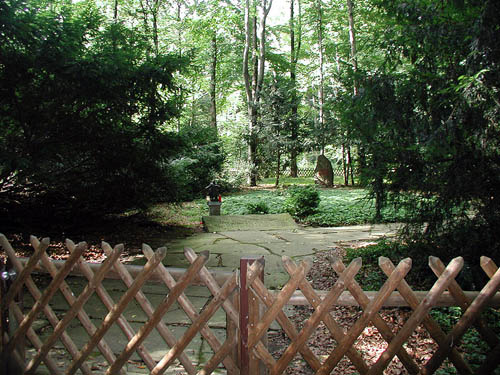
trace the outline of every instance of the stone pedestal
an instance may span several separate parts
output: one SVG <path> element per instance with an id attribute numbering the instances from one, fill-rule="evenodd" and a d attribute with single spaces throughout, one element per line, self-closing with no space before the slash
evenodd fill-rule
<path id="1" fill-rule="evenodd" d="M 220 216 L 221 206 L 222 203 L 220 202 L 208 201 L 207 203 L 209 207 L 209 215 L 212 216 Z"/>

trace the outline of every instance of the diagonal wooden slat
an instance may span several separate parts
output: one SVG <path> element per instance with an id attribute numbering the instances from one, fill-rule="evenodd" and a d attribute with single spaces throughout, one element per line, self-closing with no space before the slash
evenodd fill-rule
<path id="1" fill-rule="evenodd" d="M 454 343 L 459 342 L 460 339 L 469 327 L 480 314 L 493 294 L 497 292 L 500 287 L 500 270 L 497 270 L 493 276 L 483 288 L 478 296 L 467 309 L 448 335 L 444 341 L 444 344 L 438 348 L 426 365 L 427 373 L 431 374 L 435 372 L 442 362 L 443 362 Z"/>
<path id="2" fill-rule="evenodd" d="M 227 299 L 237 286 L 237 275 L 235 272 L 232 277 L 226 281 L 219 293 L 216 294 L 197 319 L 192 324 L 173 348 L 168 352 L 165 355 L 159 362 L 155 368 L 151 371 L 151 375 L 157 375 L 162 374 L 167 367 L 177 358 L 178 354 L 182 352 L 191 341 L 198 331 L 204 326 L 217 310 L 223 302 Z"/>
<path id="3" fill-rule="evenodd" d="M 15 346 L 18 340 L 25 336 L 26 333 L 39 313 L 47 306 L 49 301 L 59 288 L 61 283 L 69 273 L 83 252 L 85 248 L 83 247 L 78 247 L 74 253 L 70 255 L 63 267 L 60 269 L 47 288 L 42 294 L 38 300 L 36 299 L 32 308 L 19 325 L 18 328 L 9 341 L 5 349 L 6 354 L 10 353 Z"/>
<path id="4" fill-rule="evenodd" d="M 30 327 L 26 333 L 26 336 L 37 350 L 41 348 L 43 344 L 39 337 L 31 327 Z M 52 375 L 57 375 L 61 374 L 55 361 L 48 355 L 47 355 L 42 359 Z M 20 308 L 15 304 L 11 304 L 11 308 L 17 321 L 19 322 L 25 318 Z"/>
<path id="5" fill-rule="evenodd" d="M 208 252 L 202 252 L 198 258 L 188 269 L 179 280 L 174 288 L 170 292 L 167 297 L 163 300 L 157 308 L 152 318 L 141 327 L 137 333 L 129 342 L 115 362 L 108 369 L 106 373 L 108 375 L 114 374 L 117 370 L 123 366 L 137 348 L 151 332 L 167 311 L 176 301 L 178 297 L 189 284 L 206 262 L 208 259 Z"/>
<path id="6" fill-rule="evenodd" d="M 134 281 L 133 285 L 123 294 L 117 304 L 115 304 L 104 319 L 102 324 L 80 352 L 77 358 L 73 360 L 70 366 L 65 373 L 67 375 L 73 375 L 81 365 L 85 359 L 89 356 L 93 349 L 102 338 L 116 320 L 118 319 L 134 296 L 155 270 L 156 266 L 162 261 L 166 254 L 166 248 L 159 248 L 152 259 L 146 263 L 143 269 L 138 275 Z M 123 365 L 123 364 L 114 371 L 115 375 Z"/>
<path id="7" fill-rule="evenodd" d="M 177 300 L 178 303 L 193 323 L 195 321 L 200 317 L 194 306 L 186 296 L 184 293 L 181 293 Z M 221 350 L 222 346 L 218 339 L 208 326 L 202 326 L 200 332 L 207 341 L 215 354 Z M 171 290 L 175 287 L 176 281 L 163 265 L 159 265 L 157 272 L 166 286 Z M 236 370 L 236 364 L 231 359 L 224 356 L 223 361 L 227 369 Z M 186 251 L 186 256 L 192 264 L 198 256 L 190 249 Z M 151 256 L 152 252 L 151 248 L 144 244 L 143 249 L 144 254 L 148 258 Z M 176 344 L 176 340 L 174 337 L 173 343 L 168 346 L 172 347 Z M 181 353 L 179 359 L 186 355 Z M 202 270 L 206 268 L 203 266 Z"/>
<path id="8" fill-rule="evenodd" d="M 465 294 L 464 292 L 456 281 L 457 280 L 452 280 L 448 288 L 449 292 L 453 297 L 462 311 L 466 311 L 472 302 Z M 489 329 L 485 323 L 484 320 L 479 317 L 474 321 L 474 325 L 477 330 L 486 341 L 490 347 L 495 347 L 500 343 L 497 337 L 492 330 Z M 430 267 L 438 278 L 445 270 L 445 266 L 442 261 L 438 258 L 434 257 L 434 261 L 430 263 Z"/>
<path id="9" fill-rule="evenodd" d="M 497 368 L 500 363 L 500 344 L 498 344 L 489 352 L 486 359 L 477 371 L 476 374 L 486 374 L 493 373 L 494 369 Z M 486 274 L 491 279 L 498 270 L 498 267 L 492 259 L 484 256 L 481 256 L 481 266 Z"/>
<path id="10" fill-rule="evenodd" d="M 143 345 L 139 345 L 136 351 L 150 371 L 157 364 L 150 354 Z M 117 320 L 118 325 L 122 330 L 128 340 L 130 340 L 135 336 L 135 331 L 127 320 L 123 315 L 120 315 Z M 99 295 L 102 296 L 102 300 L 105 305 L 110 312 L 114 304 L 112 299 L 102 286 L 99 286 L 98 291 Z M 118 273 L 118 268 L 123 265 L 119 262 L 115 262 L 114 267 L 120 277 L 122 277 L 122 280 L 128 288 L 132 287 L 134 279 L 123 280 L 123 274 Z M 106 253 L 106 248 L 110 251 L 112 250 L 109 245 L 104 242 L 103 241 L 102 246 Z M 143 295 L 140 287 L 134 297 L 137 301 L 138 295 Z M 110 362 L 110 366 L 113 362 Z M 122 245 L 116 245 L 119 246 L 124 246 Z"/>
<path id="11" fill-rule="evenodd" d="M 114 308 L 115 304 L 112 298 L 106 290 L 102 285 L 98 285 L 96 291 L 101 300 L 109 312 Z M 124 316 L 120 314 L 117 319 L 116 322 L 128 340 L 130 340 L 134 336 L 135 332 L 130 324 Z M 138 354 L 144 362 L 150 369 L 153 368 L 156 363 L 143 345 L 140 345 L 137 350 Z M 87 266 L 85 263 L 85 269 L 83 273 L 90 281 L 93 276 L 93 272 Z M 107 361 L 111 366 L 116 360 L 113 353 L 114 361 Z M 123 373 L 125 373 L 124 369 L 119 370 Z M 123 245 L 116 245 L 119 247 L 123 247 Z M 99 341 L 102 342 L 103 338 Z M 140 286 L 138 290 L 140 292 Z M 115 266 L 117 263 L 115 261 Z M 129 288 L 132 286 L 131 284 Z"/>
<path id="12" fill-rule="evenodd" d="M 290 344 L 275 366 L 271 371 L 271 375 L 281 374 L 285 369 L 287 365 L 295 355 L 300 347 L 304 344 L 321 320 L 323 320 L 325 315 L 328 314 L 332 306 L 345 288 L 345 283 L 348 283 L 359 271 L 361 264 L 361 260 L 355 262 L 353 261 L 347 268 L 345 272 L 341 275 L 332 288 L 318 306 L 316 307 L 314 312 L 306 322 L 301 330 L 297 339 Z M 322 366 L 319 371 L 323 368 L 324 364 Z"/>
<path id="13" fill-rule="evenodd" d="M 207 267 L 202 267 L 199 271 L 199 277 L 208 288 L 212 295 L 215 295 L 220 289 L 219 285 L 212 274 L 205 268 Z M 239 315 L 238 311 L 234 307 L 230 300 L 225 300 L 222 305 L 227 314 L 228 314 L 235 324 L 238 324 L 239 320 Z M 196 258 L 196 254 L 193 249 L 188 248 L 184 248 L 186 258 L 192 263 Z"/>
<path id="14" fill-rule="evenodd" d="M 236 336 L 232 336 L 234 337 L 226 339 L 224 343 L 214 354 L 207 362 L 199 373 L 201 375 L 211 374 L 217 367 L 230 353 L 234 347 L 237 343 Z"/>
<path id="15" fill-rule="evenodd" d="M 206 267 L 202 267 L 199 272 L 199 277 L 200 279 L 210 291 L 212 295 L 216 295 L 220 290 L 219 284 L 217 282 L 211 272 L 208 271 Z M 229 299 L 223 301 L 222 306 L 227 315 L 227 319 L 230 319 L 237 327 L 239 323 L 239 314 Z M 201 331 L 202 334 L 207 340 L 212 349 L 217 353 L 220 349 L 220 344 L 214 334 L 205 326 Z M 236 364 L 234 362 L 232 357 L 226 356 L 222 362 L 229 373 L 238 373 L 239 371 Z M 192 263 L 196 260 L 197 256 L 193 249 L 185 248 L 185 255 L 189 262 Z M 184 308 L 189 304 L 185 304 L 182 296 L 177 300 L 184 310 L 193 321 L 190 315 L 195 311 L 194 308 Z M 193 316 L 199 316 L 196 312 Z M 186 297 L 186 302 L 190 302 L 189 301 Z"/>
<path id="16" fill-rule="evenodd" d="M 114 363 L 116 358 L 112 350 L 104 338 L 102 338 L 97 345 L 99 350 L 108 363 Z M 97 329 L 83 309 L 82 314 L 78 316 L 80 321 L 91 338 L 96 333 Z M 102 285 L 98 285 L 96 289 L 96 293 L 108 309 L 109 312 L 113 308 L 114 303 L 109 295 Z M 78 263 L 78 267 L 81 273 L 87 280 L 91 280 L 94 276 L 94 272 L 90 268 L 89 264 L 80 259 Z M 73 241 L 66 239 L 66 246 L 72 253 L 76 246 Z M 118 324 L 123 328 L 121 322 L 121 316 L 118 320 Z M 125 375 L 125 370 L 121 369 L 120 374 Z M 122 252 L 123 250 L 123 246 L 118 245 Z"/>
<path id="17" fill-rule="evenodd" d="M 22 272 L 23 266 L 16 256 L 14 250 L 6 240 L 2 245 L 14 267 L 18 273 Z M 42 293 L 38 288 L 32 278 L 29 276 L 25 279 L 25 284 L 35 301 L 40 301 L 42 297 Z M 64 332 L 61 337 L 61 341 L 70 354 L 78 353 L 78 349 L 70 337 Z M 60 321 L 50 306 L 47 303 L 43 308 L 43 312 L 52 326 L 55 327 L 58 323 Z M 82 369 L 86 375 L 92 373 L 86 364 Z M 18 320 L 18 322 L 24 321 L 25 317 L 21 312 L 22 320 Z M 48 366 L 52 366 L 52 364 L 46 361 L 45 364 Z M 45 358 L 50 362 L 50 356 Z M 57 274 L 57 272 L 53 274 L 53 279 Z M 84 251 L 82 247 L 81 252 Z M 30 328 L 28 328 L 27 335 Z"/>
<path id="18" fill-rule="evenodd" d="M 311 306 L 317 308 L 321 302 L 321 298 L 313 288 L 310 283 L 305 280 L 299 285 L 302 292 Z M 335 321 L 329 313 L 324 315 L 323 321 L 331 333 L 334 339 L 339 342 L 346 336 L 343 330 Z M 346 354 L 358 371 L 362 374 L 366 373 L 368 371 L 368 367 L 361 356 L 354 347 L 350 347 Z M 288 272 L 293 272 L 295 268 L 293 263 L 284 265 Z M 361 258 L 357 258 L 352 261 L 361 266 Z"/>
<path id="19" fill-rule="evenodd" d="M 445 271 L 439 278 L 428 293 L 427 296 L 414 311 L 406 323 L 391 342 L 388 347 L 371 368 L 368 374 L 378 374 L 385 368 L 392 359 L 400 346 L 402 345 L 425 317 L 441 295 L 448 286 L 453 278 L 454 279 L 463 267 L 463 257 L 457 257 L 450 262 Z"/>
<path id="20" fill-rule="evenodd" d="M 431 337 L 435 340 L 438 345 L 443 345 L 446 335 L 438 324 L 432 319 L 430 315 L 426 315 L 423 320 L 422 323 L 429 333 Z M 416 310 L 420 303 L 417 297 L 405 280 L 402 280 L 398 286 L 398 289 L 400 293 L 414 311 Z M 454 347 L 450 353 L 450 359 L 460 374 L 472 374 L 472 370 L 468 364 L 464 360 L 461 354 Z M 380 265 L 384 273 L 389 277 L 396 267 L 389 261 Z"/>
<path id="21" fill-rule="evenodd" d="M 276 299 L 274 295 L 270 293 L 260 279 L 254 279 L 251 283 L 252 288 L 266 306 L 270 308 L 276 303 Z M 298 336 L 298 332 L 293 324 L 282 310 L 280 310 L 276 318 L 281 327 L 282 327 L 291 340 L 295 340 Z M 314 354 L 308 346 L 302 346 L 299 350 L 304 359 L 308 362 L 312 369 L 316 371 L 321 365 L 320 361 Z M 257 274 L 261 272 L 263 266 L 256 262 L 248 269 L 248 278 L 251 279 L 253 274 Z M 273 362 L 271 366 L 275 366 Z"/>
<path id="22" fill-rule="evenodd" d="M 73 302 L 70 306 L 70 308 L 54 329 L 53 333 L 46 339 L 42 347 L 28 365 L 25 371 L 29 374 L 37 368 L 43 358 L 48 352 L 71 322 L 82 310 L 83 306 L 93 293 L 97 287 L 103 280 L 107 272 L 118 259 L 121 253 L 121 249 L 117 247 L 108 257 L 103 263 L 101 268 L 99 270 L 89 282 L 79 296 Z"/>
<path id="23" fill-rule="evenodd" d="M 373 300 L 367 305 L 362 315 L 354 324 L 343 339 L 329 356 L 317 373 L 320 375 L 325 375 L 330 373 L 347 351 L 353 344 L 366 325 L 372 318 L 375 314 L 382 306 L 384 302 L 392 292 L 396 288 L 400 281 L 404 278 L 411 268 L 411 260 L 408 258 L 401 261 L 396 268 L 395 272 L 388 278 Z M 386 261 L 386 258 L 379 258 L 379 263 Z M 345 282 L 352 282 L 352 278 Z"/>
<path id="24" fill-rule="evenodd" d="M 351 294 L 363 309 L 367 307 L 370 301 L 358 283 L 354 279 L 347 287 Z M 385 340 L 389 342 L 394 338 L 394 334 L 391 329 L 377 312 L 372 318 L 372 322 L 379 331 Z M 418 374 L 420 369 L 402 346 L 397 355 L 410 374 Z M 335 271 L 339 274 L 345 271 L 345 266 L 339 259 L 332 261 L 332 265 Z"/>
<path id="25" fill-rule="evenodd" d="M 156 328 L 161 336 L 170 347 L 175 346 L 176 339 L 162 320 L 160 320 Z M 135 297 L 148 317 L 150 320 L 154 314 L 154 308 L 149 301 L 143 292 L 139 290 Z M 133 278 L 130 273 L 123 264 L 118 262 L 119 263 L 115 263 L 115 269 L 121 277 L 126 286 L 129 287 L 133 284 Z M 180 361 L 188 373 L 188 374 L 192 375 L 196 374 L 196 370 L 187 356 L 184 354 L 179 357 Z M 112 250 L 108 243 L 103 242 L 102 247 L 107 254 Z M 148 246 L 148 255 L 146 256 L 149 261 L 154 255 L 153 250 Z M 152 366 L 148 366 L 150 371 L 156 365 L 156 361 Z M 163 266 L 160 262 L 157 269 L 163 268 Z M 143 245 L 143 253 L 144 249 L 147 245 Z M 111 364 L 115 361 L 109 363 Z"/>
<path id="26" fill-rule="evenodd" d="M 268 328 L 275 319 L 279 313 L 295 291 L 301 280 L 305 277 L 311 266 L 310 262 L 302 261 L 297 270 L 291 276 L 287 283 L 275 297 L 275 302 L 265 313 L 260 322 L 258 322 L 254 329 L 252 329 L 249 335 L 249 340 L 248 345 L 251 349 L 262 337 L 266 333 Z M 283 256 L 283 262 L 290 261 L 290 258 Z M 254 279 L 258 281 L 258 278 Z"/>

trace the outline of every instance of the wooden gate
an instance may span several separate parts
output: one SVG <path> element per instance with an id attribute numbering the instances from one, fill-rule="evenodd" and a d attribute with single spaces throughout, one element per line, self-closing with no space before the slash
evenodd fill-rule
<path id="1" fill-rule="evenodd" d="M 197 253 L 187 248 L 184 253 L 191 266 L 181 272 L 165 268 L 162 263 L 167 249 L 161 248 L 155 252 L 147 245 L 142 246 L 147 265 L 132 269 L 118 261 L 124 246 L 112 247 L 103 242 L 107 258 L 102 264 L 92 265 L 83 261 L 82 255 L 87 247 L 85 243 L 65 242 L 71 256 L 63 262 L 51 261 L 46 252 L 50 240 L 31 238 L 34 253 L 29 259 L 19 260 L 5 236 L 0 235 L 0 243 L 12 265 L 3 270 L 2 279 L 7 282 L 2 289 L 1 302 L 2 321 L 1 368 L 4 374 L 34 374 L 42 363 L 51 374 L 73 374 L 79 371 L 84 374 L 125 374 L 132 355 L 138 355 L 148 374 L 161 374 L 177 365 L 175 373 L 209 374 L 222 366 L 226 374 L 282 374 L 298 352 L 316 374 L 329 374 L 346 355 L 360 374 L 381 374 L 396 355 L 410 374 L 432 374 L 447 357 L 461 375 L 474 373 L 457 349 L 461 337 L 473 325 L 492 349 L 477 374 L 491 374 L 500 361 L 500 340 L 479 316 L 486 306 L 500 307 L 500 271 L 490 258 L 481 257 L 481 265 L 491 281 L 479 292 L 464 292 L 454 280 L 463 266 L 463 258 L 456 258 L 446 266 L 437 258 L 430 257 L 429 265 L 439 279 L 428 292 L 414 292 L 404 279 L 411 267 L 411 259 L 405 259 L 395 267 L 388 258 L 380 258 L 379 266 L 387 276 L 386 282 L 378 292 L 364 292 L 354 278 L 362 266 L 359 258 L 346 267 L 339 259 L 332 264 L 339 277 L 330 291 L 315 291 L 306 277 L 311 265 L 306 261 L 297 264 L 288 257 L 283 257 L 283 265 L 291 278 L 280 291 L 267 290 L 263 281 L 264 261 L 242 258 L 240 270 L 217 277 L 206 268 L 208 252 Z M 387 342 L 387 348 L 374 364 L 368 364 L 353 344 L 368 324 L 373 324 Z M 437 344 L 437 349 L 424 366 L 419 366 L 403 344 L 419 325 L 423 325 Z M 320 358 L 307 346 L 307 340 L 321 321 L 325 324 L 337 344 L 325 358 Z M 435 306 L 461 306 L 463 313 L 457 324 L 446 334 L 428 313 Z M 378 314 L 383 306 L 410 306 L 412 315 L 396 333 Z M 267 348 L 267 331 L 275 320 L 291 340 L 282 356 L 274 357 Z M 335 305 L 360 305 L 363 313 L 349 330 L 342 329 L 330 313 Z M 184 333 L 175 335 L 163 320 L 174 305 L 180 307 L 191 320 Z M 211 356 L 194 365 L 185 350 L 198 333 L 211 347 Z M 308 304 L 315 309 L 299 330 L 284 312 L 285 305 Z M 185 293 L 187 287 L 195 283 L 204 285 L 212 295 L 201 309 L 197 309 Z M 87 302 L 95 293 L 108 311 L 100 326 L 96 326 L 85 310 Z M 134 299 L 149 318 L 136 330 L 122 313 Z M 156 304 L 148 299 L 143 289 L 148 279 L 163 283 L 167 294 Z M 165 341 L 165 354 L 156 361 L 144 342 L 154 331 Z M 112 350 L 106 332 L 117 325 L 127 338 L 126 345 L 118 352 Z M 115 302 L 102 281 L 111 275 L 120 279 L 127 288 Z M 216 335 L 207 323 L 221 308 L 226 316 L 226 331 L 224 339 Z M 68 327 L 77 319 L 88 335 L 88 340 L 78 346 L 68 332 Z M 77 272 L 88 280 L 82 291 L 75 295 L 67 280 L 69 273 Z M 52 326 L 43 341 L 33 327 L 35 321 L 43 312 Z M 57 290 L 63 295 L 69 306 L 62 316 L 54 311 L 50 303 Z M 52 277 L 42 291 L 34 280 L 34 272 L 43 268 Z M 25 288 L 35 300 L 31 307 L 22 307 L 17 297 Z M 56 341 L 63 344 L 68 361 L 61 363 L 53 354 Z M 106 360 L 104 368 L 95 369 L 90 361 L 97 350 Z M 33 355 L 25 357 L 23 341 L 26 337 L 35 350 Z"/>

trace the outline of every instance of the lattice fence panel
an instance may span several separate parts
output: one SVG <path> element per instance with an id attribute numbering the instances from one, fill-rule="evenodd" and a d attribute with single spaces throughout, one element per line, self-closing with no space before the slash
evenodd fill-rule
<path id="1" fill-rule="evenodd" d="M 144 245 L 142 250 L 148 262 L 134 278 L 119 260 L 124 245 L 113 247 L 106 243 L 101 244 L 107 257 L 97 272 L 93 272 L 81 256 L 87 248 L 86 242 L 75 245 L 70 239 L 65 242 L 70 255 L 61 268 L 56 268 L 46 253 L 49 243 L 48 237 L 40 241 L 34 237 L 30 237 L 34 252 L 27 263 L 23 264 L 16 257 L 14 250 L 4 236 L 0 234 L 0 243 L 18 275 L 2 297 L 2 315 L 11 310 L 18 325 L 13 331 L 3 334 L 1 351 L 2 363 L 7 363 L 13 357 L 21 373 L 34 374 L 41 364 L 45 364 L 51 374 L 74 374 L 79 370 L 84 374 L 127 374 L 126 368 L 133 355 L 138 355 L 143 366 L 152 374 L 163 374 L 168 368 L 182 366 L 182 370 L 191 375 L 198 373 L 211 374 L 221 363 L 230 374 L 238 373 L 234 350 L 237 342 L 236 327 L 238 323 L 238 313 L 232 302 L 237 291 L 238 273 L 234 272 L 221 287 L 205 266 L 209 256 L 208 251 L 197 254 L 191 249 L 185 249 L 185 255 L 191 264 L 177 281 L 162 264 L 167 249 L 161 248 L 154 252 L 149 246 Z M 185 351 L 193 339 L 199 333 L 211 347 L 214 354 L 203 363 L 195 365 Z M 199 278 L 212 294 L 207 303 L 199 311 L 184 293 L 195 278 Z M 163 319 L 174 305 L 182 308 L 191 321 L 182 334 L 174 335 Z M 165 297 L 155 306 L 141 289 L 154 273 L 158 274 L 165 286 Z M 220 308 L 225 310 L 231 331 L 222 344 L 207 323 Z M 104 278 L 111 268 L 119 275 L 126 290 L 115 301 L 103 282 Z M 86 304 L 95 293 L 108 313 L 97 327 L 86 311 Z M 124 314 L 126 307 L 134 301 L 140 306 L 147 317 L 146 321 L 135 330 Z M 145 345 L 146 338 L 155 330 L 164 341 L 162 358 L 155 360 Z M 30 274 L 41 261 L 52 278 L 45 289 L 41 291 Z M 80 272 L 88 281 L 79 294 L 69 286 L 65 279 L 73 268 L 79 268 Z M 118 326 L 126 338 L 126 345 L 118 352 L 112 350 L 109 344 L 110 329 Z M 68 332 L 68 327 L 75 324 L 76 318 L 88 336 L 88 340 L 78 346 Z M 15 297 L 25 286 L 33 298 L 33 306 L 24 312 L 15 302 Z M 48 335 L 42 339 L 33 328 L 34 321 L 44 313 L 52 327 Z M 18 343 L 26 336 L 36 351 L 26 362 L 18 349 Z M 52 299 L 58 291 L 67 302 L 68 308 L 63 314 L 57 314 L 51 306 Z M 97 365 L 92 361 L 97 350 L 107 362 Z M 54 348 L 59 341 L 65 346 L 63 350 Z M 60 360 L 64 354 L 66 361 Z"/>
<path id="2" fill-rule="evenodd" d="M 305 261 L 297 265 L 289 258 L 283 256 L 283 264 L 291 278 L 278 293 L 269 292 L 257 275 L 262 271 L 262 264 L 256 261 L 248 268 L 246 285 L 259 299 L 265 310 L 257 324 L 248 327 L 248 348 L 267 368 L 271 375 L 283 374 L 298 352 L 316 374 L 329 375 L 346 355 L 359 374 L 382 374 L 396 355 L 409 374 L 433 374 L 447 358 L 461 375 L 474 373 L 457 349 L 461 337 L 473 325 L 492 349 L 477 374 L 490 374 L 499 365 L 500 340 L 481 318 L 481 313 L 500 286 L 500 273 L 491 258 L 481 257 L 481 266 L 491 279 L 472 301 L 454 280 L 463 267 L 463 259 L 459 257 L 452 260 L 446 267 L 438 258 L 430 257 L 429 264 L 438 279 L 423 299 L 419 298 L 406 282 L 405 277 L 411 268 L 411 259 L 405 259 L 395 267 L 389 259 L 383 257 L 379 258 L 379 266 L 387 276 L 387 280 L 375 296 L 368 296 L 354 279 L 361 267 L 361 258 L 355 259 L 347 268 L 339 259 L 331 263 L 339 277 L 331 289 L 320 297 L 305 277 L 311 265 Z M 430 310 L 438 304 L 446 290 L 455 299 L 456 305 L 462 308 L 462 316 L 449 333 L 445 334 L 429 314 Z M 389 297 L 396 289 L 412 309 L 411 315 L 398 331 L 393 331 L 380 316 L 380 311 Z M 360 335 L 370 323 L 374 325 L 387 343 L 387 347 L 374 363 L 368 363 L 354 345 Z M 344 290 L 348 290 L 362 309 L 362 313 L 348 330 L 342 329 L 329 313 Z M 423 325 L 436 344 L 437 349 L 426 363 L 418 363 L 404 345 L 419 325 Z M 300 290 L 314 310 L 299 330 L 284 314 L 283 309 L 296 291 Z M 279 358 L 274 358 L 260 341 L 274 321 L 278 323 L 289 338 L 290 344 Z M 337 344 L 326 356 L 318 357 L 308 348 L 307 341 L 322 321 Z M 248 374 L 247 370 L 242 367 L 242 374 Z"/>

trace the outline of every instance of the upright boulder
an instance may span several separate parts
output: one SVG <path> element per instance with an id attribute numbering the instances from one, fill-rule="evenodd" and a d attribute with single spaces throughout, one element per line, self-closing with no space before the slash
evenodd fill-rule
<path id="1" fill-rule="evenodd" d="M 331 162 L 323 155 L 318 155 L 317 162 L 315 170 L 315 182 L 318 184 L 329 187 L 333 187 L 333 180 L 334 176 Z"/>

